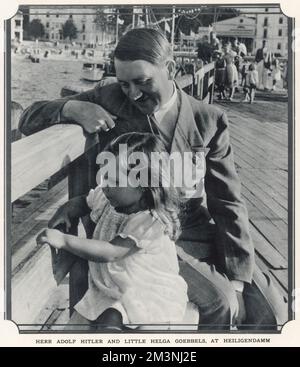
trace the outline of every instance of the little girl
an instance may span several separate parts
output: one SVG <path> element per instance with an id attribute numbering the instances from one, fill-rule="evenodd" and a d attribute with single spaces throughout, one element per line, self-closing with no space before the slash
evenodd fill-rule
<path id="1" fill-rule="evenodd" d="M 244 89 L 245 97 L 243 101 L 244 102 L 248 102 L 253 103 L 254 101 L 256 88 L 257 88 L 259 81 L 258 73 L 256 69 L 255 64 L 250 64 L 249 67 L 248 74 L 247 72 L 246 79 Z"/>
<path id="2" fill-rule="evenodd" d="M 134 167 L 128 165 L 128 156 L 135 152 L 143 152 L 147 159 L 148 184 L 155 174 L 158 184 L 154 187 L 143 185 L 138 186 L 129 183 L 125 188 L 119 185 L 119 176 L 116 171 L 115 177 L 101 177 L 109 182 L 107 187 L 98 186 L 85 197 L 73 198 L 60 208 L 49 223 L 51 228 L 64 223 L 69 225 L 71 221 L 88 213 L 96 225 L 92 239 L 85 239 L 63 233 L 55 229 L 47 229 L 39 235 L 37 241 L 59 249 L 64 249 L 89 261 L 89 287 L 83 298 L 76 305 L 76 324 L 81 323 L 96 324 L 119 330 L 129 327 L 135 327 L 147 324 L 177 324 L 183 321 L 188 301 L 186 281 L 179 275 L 179 268 L 174 241 L 178 235 L 179 228 L 177 195 L 174 187 L 167 185 L 162 171 L 153 169 L 151 152 L 164 152 L 163 144 L 155 135 L 138 133 L 126 133 L 117 138 L 107 147 L 106 151 L 112 153 L 116 159 L 117 166 L 129 177 Z M 127 144 L 127 157 L 118 155 L 119 144 Z"/>

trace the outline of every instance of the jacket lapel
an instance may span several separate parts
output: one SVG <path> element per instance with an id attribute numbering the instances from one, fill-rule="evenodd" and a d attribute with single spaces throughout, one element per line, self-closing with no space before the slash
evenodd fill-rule
<path id="1" fill-rule="evenodd" d="M 203 140 L 198 130 L 191 105 L 185 93 L 180 89 L 178 89 L 179 107 L 179 111 L 174 134 L 171 146 L 171 153 L 175 151 L 185 152 L 186 151 L 192 151 L 196 148 L 200 148 L 203 147 Z"/>

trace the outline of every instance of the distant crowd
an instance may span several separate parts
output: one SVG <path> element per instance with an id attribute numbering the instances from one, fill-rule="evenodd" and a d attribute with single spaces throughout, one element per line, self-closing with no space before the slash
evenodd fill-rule
<path id="1" fill-rule="evenodd" d="M 264 39 L 261 49 L 260 47 L 257 51 L 254 59 L 251 63 L 247 55 L 247 50 L 246 45 L 236 39 L 232 42 L 221 44 L 217 37 L 212 37 L 209 42 L 208 37 L 204 36 L 203 41 L 198 46 L 198 58 L 205 64 L 215 61 L 215 84 L 219 99 L 232 101 L 236 91 L 240 86 L 244 93 L 244 102 L 254 103 L 256 89 L 262 90 L 275 91 L 278 87 L 278 83 L 283 88 L 287 89 L 287 63 L 282 63 L 268 50 L 267 43 Z"/>

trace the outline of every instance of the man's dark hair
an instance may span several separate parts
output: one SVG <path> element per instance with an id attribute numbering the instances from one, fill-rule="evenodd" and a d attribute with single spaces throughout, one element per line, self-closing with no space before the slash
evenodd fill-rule
<path id="1" fill-rule="evenodd" d="M 173 57 L 170 44 L 164 34 L 158 30 L 150 28 L 138 28 L 129 31 L 124 35 L 121 38 L 115 50 L 115 58 L 122 61 L 127 61 L 144 60 L 152 64 L 157 65 Z"/>

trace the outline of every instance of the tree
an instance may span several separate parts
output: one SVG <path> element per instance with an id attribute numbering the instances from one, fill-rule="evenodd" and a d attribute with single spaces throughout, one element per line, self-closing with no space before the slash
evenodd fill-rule
<path id="1" fill-rule="evenodd" d="M 33 38 L 38 39 L 44 36 L 45 32 L 45 30 L 44 26 L 39 19 L 34 19 L 29 23 L 28 28 L 28 35 Z"/>
<path id="2" fill-rule="evenodd" d="M 74 23 L 72 19 L 69 19 L 63 24 L 62 29 L 62 34 L 64 39 L 69 38 L 70 42 L 74 39 L 78 38 L 77 37 L 77 28 Z"/>

